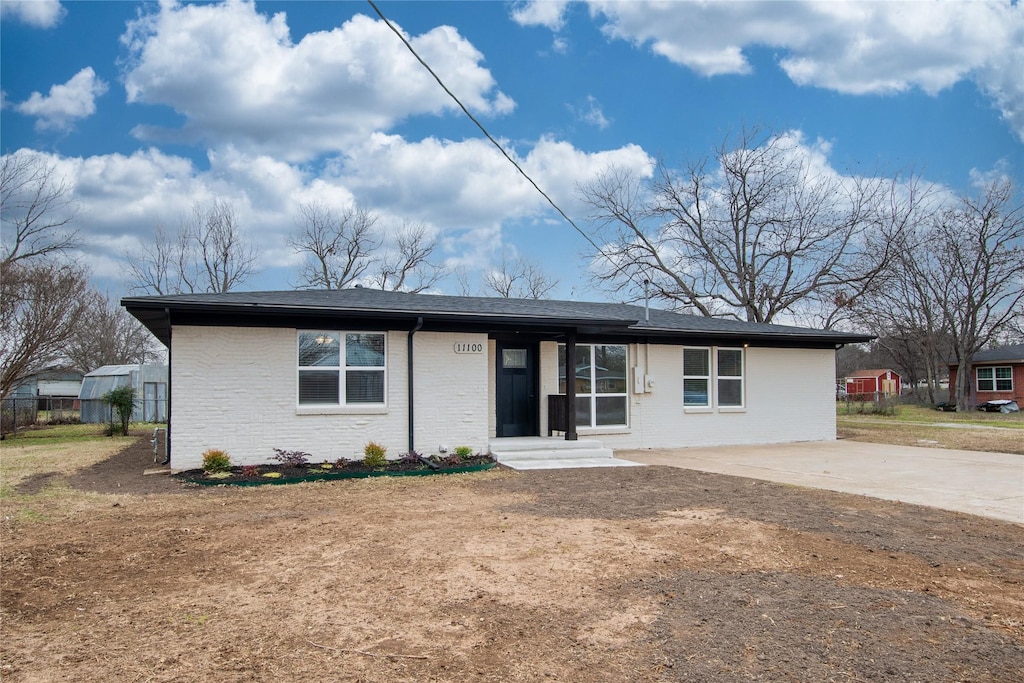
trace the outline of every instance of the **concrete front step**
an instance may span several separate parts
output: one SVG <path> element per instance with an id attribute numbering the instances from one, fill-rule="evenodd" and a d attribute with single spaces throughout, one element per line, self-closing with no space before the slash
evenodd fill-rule
<path id="1" fill-rule="evenodd" d="M 606 448 L 583 448 L 579 449 L 551 449 L 517 450 L 510 451 L 500 450 L 496 451 L 492 449 L 492 453 L 497 460 L 509 459 L 524 460 L 561 460 L 594 459 L 602 458 L 609 459 L 614 457 L 613 450 Z"/>
<path id="2" fill-rule="evenodd" d="M 640 464 L 614 458 L 613 450 L 604 447 L 600 441 L 595 439 L 586 439 L 574 441 L 567 441 L 563 438 L 549 437 L 522 437 L 518 438 L 503 438 L 490 441 L 489 446 L 492 455 L 502 464 L 517 470 L 536 469 L 552 469 L 594 467 L 635 466 Z"/>
<path id="3" fill-rule="evenodd" d="M 503 465 L 516 470 L 530 470 L 555 469 L 613 467 L 642 466 L 644 464 L 615 458 L 601 457 L 599 458 L 562 458 L 546 460 L 538 459 L 518 459 L 514 458 L 499 460 Z"/>
<path id="4" fill-rule="evenodd" d="M 602 441 L 595 439 L 584 439 L 569 441 L 559 437 L 511 437 L 509 438 L 500 438 L 491 440 L 488 445 L 492 453 L 505 453 L 541 450 L 556 451 L 569 451 L 593 449 L 603 449 Z"/>

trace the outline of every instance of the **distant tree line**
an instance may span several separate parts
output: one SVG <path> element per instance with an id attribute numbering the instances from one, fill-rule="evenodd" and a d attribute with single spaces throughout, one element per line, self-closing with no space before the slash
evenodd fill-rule
<path id="1" fill-rule="evenodd" d="M 947 361 L 954 360 L 963 368 L 952 391 L 960 411 L 970 409 L 970 361 L 977 352 L 996 343 L 1024 340 L 1024 211 L 1012 179 L 998 175 L 979 185 L 976 194 L 951 198 L 918 179 L 840 177 L 821 167 L 788 136 L 754 130 L 724 141 L 711 157 L 688 163 L 682 171 L 660 163 L 650 178 L 612 168 L 579 190 L 590 209 L 596 247 L 591 256 L 595 283 L 620 299 L 638 301 L 648 292 L 674 310 L 758 322 L 812 322 L 826 326 L 850 326 L 876 333 L 895 366 L 913 380 L 925 379 L 933 392 Z"/>

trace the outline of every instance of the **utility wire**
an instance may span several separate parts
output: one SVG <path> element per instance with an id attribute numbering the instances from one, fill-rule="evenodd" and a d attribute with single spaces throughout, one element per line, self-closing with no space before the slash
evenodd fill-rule
<path id="1" fill-rule="evenodd" d="M 366 0 L 385 24 L 395 33 L 412 54 L 431 75 L 446 93 L 450 96 L 466 115 L 481 131 L 487 138 L 518 171 L 547 201 L 563 218 L 601 254 L 610 260 L 610 256 L 604 252 L 585 231 L 580 228 L 522 168 L 519 164 L 473 115 L 459 99 L 444 83 L 425 60 L 421 57 L 405 37 L 380 10 L 374 0 Z"/>

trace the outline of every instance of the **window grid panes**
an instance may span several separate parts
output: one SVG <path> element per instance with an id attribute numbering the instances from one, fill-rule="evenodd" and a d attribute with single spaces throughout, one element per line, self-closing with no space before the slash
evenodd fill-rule
<path id="1" fill-rule="evenodd" d="M 976 368 L 977 384 L 978 391 L 1013 391 L 1012 367 L 1008 366 L 1001 367 L 992 367 Z"/>
<path id="2" fill-rule="evenodd" d="M 576 427 L 603 427 L 626 426 L 628 421 L 627 410 L 627 348 L 623 345 L 592 344 L 576 346 L 576 366 L 574 376 L 576 396 Z M 566 390 L 566 346 L 560 344 L 558 350 L 559 376 L 559 392 L 564 394 Z"/>
<path id="3" fill-rule="evenodd" d="M 345 333 L 326 331 L 299 331 L 298 336 L 298 404 L 303 405 L 383 405 L 385 401 L 385 335 L 381 333 Z"/>

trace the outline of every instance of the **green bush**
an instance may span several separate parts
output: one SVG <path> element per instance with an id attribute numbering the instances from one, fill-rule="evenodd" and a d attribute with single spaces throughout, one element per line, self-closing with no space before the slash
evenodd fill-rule
<path id="1" fill-rule="evenodd" d="M 207 473 L 228 472 L 231 468 L 231 464 L 229 455 L 223 451 L 215 449 L 209 449 L 203 453 L 202 460 L 202 469 Z"/>
<path id="2" fill-rule="evenodd" d="M 109 435 L 113 435 L 116 430 L 113 421 L 115 413 L 120 420 L 120 433 L 124 435 L 128 435 L 128 427 L 134 407 L 136 398 L 134 388 L 130 386 L 123 386 L 114 389 L 108 392 L 101 397 L 102 401 L 111 406 L 111 423 L 109 431 Z"/>
<path id="3" fill-rule="evenodd" d="M 387 465 L 386 452 L 386 447 L 371 441 L 364 448 L 364 453 L 363 464 L 368 467 L 375 468 L 383 467 Z"/>
<path id="4" fill-rule="evenodd" d="M 472 447 L 468 446 L 455 446 L 453 453 L 460 458 L 468 458 L 473 455 L 473 451 Z"/>

